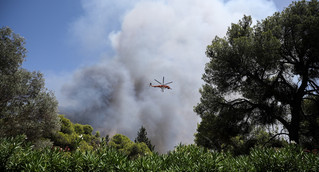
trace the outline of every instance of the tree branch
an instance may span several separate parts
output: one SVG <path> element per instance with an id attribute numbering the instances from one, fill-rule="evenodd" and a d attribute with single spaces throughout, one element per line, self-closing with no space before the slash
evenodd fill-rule
<path id="1" fill-rule="evenodd" d="M 314 82 L 315 81 L 309 80 L 309 82 L 314 89 L 317 90 L 319 90 L 319 86 Z M 316 92 L 317 92 L 318 91 L 316 91 Z"/>
<path id="2" fill-rule="evenodd" d="M 281 135 L 288 135 L 289 137 L 289 133 L 278 133 L 276 134 L 269 139 L 268 141 L 263 144 L 263 147 L 273 139 L 278 136 Z"/>

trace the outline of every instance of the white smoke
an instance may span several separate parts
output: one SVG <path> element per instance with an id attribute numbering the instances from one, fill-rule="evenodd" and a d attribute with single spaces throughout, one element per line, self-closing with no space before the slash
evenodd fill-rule
<path id="1" fill-rule="evenodd" d="M 59 98 L 61 111 L 74 121 L 92 125 L 95 129 L 101 131 L 103 135 L 107 134 L 122 133 L 134 139 L 140 126 L 144 125 L 152 142 L 158 151 L 163 152 L 171 149 L 179 143 L 192 143 L 199 118 L 193 111 L 193 107 L 199 102 L 200 95 L 198 91 L 203 83 L 201 77 L 204 72 L 204 67 L 208 60 L 205 55 L 206 47 L 216 35 L 221 36 L 225 35 L 228 26 L 233 22 L 237 23 L 244 15 L 251 15 L 255 19 L 264 18 L 275 13 L 275 6 L 272 1 L 264 0 L 232 0 L 225 2 L 221 0 L 167 0 L 113 1 L 96 0 L 92 1 L 83 1 L 85 14 L 72 24 L 71 30 L 79 43 L 79 48 L 89 52 L 99 53 L 100 57 L 90 57 L 95 60 L 100 59 L 98 64 L 80 68 L 74 74 L 73 79 L 65 84 Z M 154 79 L 161 80 L 164 75 L 166 82 L 173 81 L 171 85 L 172 89 L 161 93 L 160 89 L 149 87 L 150 81 L 155 84 Z"/>

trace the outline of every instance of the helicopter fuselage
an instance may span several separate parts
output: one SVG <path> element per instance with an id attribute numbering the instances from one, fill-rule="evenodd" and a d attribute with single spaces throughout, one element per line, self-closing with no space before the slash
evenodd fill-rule
<path id="1" fill-rule="evenodd" d="M 152 85 L 150 86 L 155 87 L 162 88 L 171 89 L 169 86 L 165 85 Z"/>
<path id="2" fill-rule="evenodd" d="M 154 80 L 161 85 L 152 85 L 152 83 L 150 83 L 150 87 L 154 87 L 161 88 L 161 89 L 163 93 L 165 88 L 168 89 L 172 89 L 167 85 L 173 83 L 171 82 L 165 83 L 164 80 L 164 76 L 163 78 L 163 82 L 162 83 L 155 79 Z"/>

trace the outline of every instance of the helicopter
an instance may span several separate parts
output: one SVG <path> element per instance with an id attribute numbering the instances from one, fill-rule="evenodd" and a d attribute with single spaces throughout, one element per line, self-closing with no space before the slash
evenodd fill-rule
<path id="1" fill-rule="evenodd" d="M 150 83 L 150 87 L 154 87 L 161 88 L 162 92 L 164 92 L 164 89 L 173 89 L 170 87 L 166 85 L 173 83 L 173 82 L 164 83 L 164 75 L 163 78 L 163 82 L 162 83 L 155 79 L 154 80 L 161 85 L 152 85 L 152 83 Z"/>

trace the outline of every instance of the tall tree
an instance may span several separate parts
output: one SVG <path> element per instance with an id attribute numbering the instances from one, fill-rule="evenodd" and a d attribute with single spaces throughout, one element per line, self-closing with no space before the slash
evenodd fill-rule
<path id="1" fill-rule="evenodd" d="M 147 134 L 146 130 L 144 126 L 140 126 L 142 127 L 140 128 L 137 134 L 137 138 L 133 141 L 136 143 L 142 143 L 142 142 L 146 144 L 151 151 L 154 151 L 155 145 L 152 145 L 151 142 L 147 136 Z"/>
<path id="2" fill-rule="evenodd" d="M 199 144 L 206 146 L 219 147 L 223 144 L 231 142 L 233 136 L 240 135 L 248 137 L 254 127 L 275 124 L 281 124 L 286 131 L 280 134 L 287 134 L 291 140 L 300 143 L 300 138 L 305 134 L 301 128 L 301 124 L 312 119 L 309 113 L 305 113 L 304 101 L 318 102 L 319 88 L 318 82 L 319 74 L 319 4 L 317 0 L 307 1 L 303 0 L 292 4 L 281 13 L 276 13 L 252 26 L 252 17 L 246 16 L 236 24 L 232 24 L 224 38 L 216 37 L 208 47 L 206 53 L 210 60 L 205 67 L 205 73 L 202 78 L 207 83 L 199 90 L 202 96 L 199 103 L 193 110 L 203 119 L 198 127 L 195 141 Z"/>
<path id="3" fill-rule="evenodd" d="M 21 68 L 22 63 L 26 55 L 26 50 L 24 46 L 25 43 L 23 38 L 15 33 L 8 27 L 4 27 L 0 29 L 0 136 L 12 136 L 20 134 L 26 134 L 29 140 L 34 141 L 40 138 L 49 138 L 60 129 L 60 122 L 57 113 L 57 108 L 58 104 L 52 92 L 48 91 L 44 86 L 44 82 L 43 75 L 39 72 L 30 72 L 25 69 Z"/>

